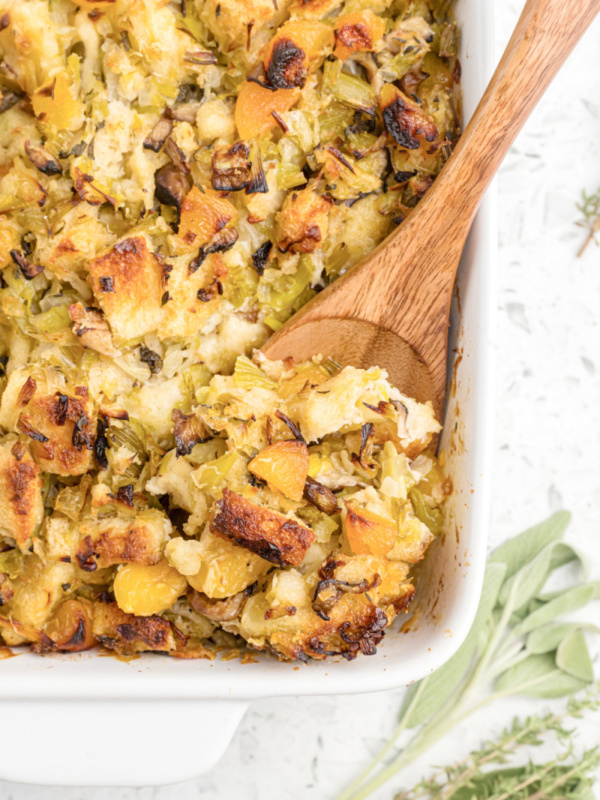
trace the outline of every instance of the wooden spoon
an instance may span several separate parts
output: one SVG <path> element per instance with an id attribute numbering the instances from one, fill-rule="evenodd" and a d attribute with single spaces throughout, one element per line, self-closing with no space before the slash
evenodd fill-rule
<path id="1" fill-rule="evenodd" d="M 484 193 L 525 120 L 600 8 L 600 0 L 528 0 L 510 41 L 488 87 L 457 147 L 428 193 L 408 219 L 366 258 L 309 302 L 264 345 L 263 351 L 271 360 L 292 357 L 297 363 L 319 353 L 355 367 L 381 366 L 388 371 L 391 382 L 419 401 L 432 400 L 437 414 L 441 419 L 445 394 L 448 327 L 451 296 L 459 261 L 472 221 Z"/>

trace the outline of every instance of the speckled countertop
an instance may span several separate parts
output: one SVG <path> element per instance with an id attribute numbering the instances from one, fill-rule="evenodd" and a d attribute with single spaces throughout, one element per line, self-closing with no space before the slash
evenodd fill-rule
<path id="1" fill-rule="evenodd" d="M 533 115 L 507 159 L 499 176 L 498 351 L 495 463 L 490 541 L 493 545 L 562 507 L 574 511 L 569 540 L 594 556 L 593 576 L 600 577 L 600 250 L 592 243 L 582 258 L 575 258 L 585 233 L 575 225 L 580 215 L 576 207 L 584 188 L 591 192 L 600 184 L 600 19 L 596 20 Z M 22 786 L 0 782 L 0 800 L 286 800 L 331 800 L 382 745 L 393 727 L 402 691 L 347 697 L 280 699 L 256 703 L 249 711 L 221 763 L 209 773 L 192 782 L 153 789 L 67 789 Z M 475 716 L 451 742 L 444 741 L 405 776 L 406 781 L 419 776 L 426 767 L 463 756 L 483 735 L 498 732 L 515 714 L 533 708 L 523 701 L 485 711 L 485 719 Z M 496 43 L 498 55 L 507 41 L 524 0 L 502 0 L 496 3 Z M 600 726 L 595 722 L 580 726 L 582 739 L 600 744 Z M 403 783 L 398 778 L 372 798 L 390 800 Z"/>

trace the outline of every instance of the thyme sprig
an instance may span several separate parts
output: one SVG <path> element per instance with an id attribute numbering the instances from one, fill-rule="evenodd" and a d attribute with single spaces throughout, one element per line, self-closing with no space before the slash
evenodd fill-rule
<path id="1" fill-rule="evenodd" d="M 595 235 L 600 231 L 600 188 L 597 192 L 588 195 L 584 190 L 582 193 L 582 202 L 576 206 L 583 215 L 583 220 L 576 224 L 587 229 L 587 236 L 578 252 L 578 258 L 582 255 L 591 241 L 594 240 Z"/>
<path id="2" fill-rule="evenodd" d="M 398 726 L 388 743 L 357 779 L 339 796 L 338 800 L 363 800 L 474 712 L 502 698 L 518 695 L 546 698 L 571 696 L 593 683 L 594 674 L 585 636 L 585 632 L 600 630 L 586 623 L 558 620 L 562 615 L 582 608 L 600 597 L 600 584 L 580 579 L 572 581 L 561 591 L 543 592 L 548 580 L 561 566 L 577 562 L 584 567 L 582 555 L 562 540 L 571 515 L 560 511 L 544 522 L 507 541 L 495 551 L 488 560 L 482 594 L 473 626 L 464 643 L 450 660 L 436 672 L 411 687 L 407 693 Z M 389 759 L 400 736 L 415 727 L 419 730 Z M 546 717 L 545 725 L 552 727 L 552 717 Z M 370 775 L 383 764 L 375 776 Z M 444 792 L 444 800 L 451 797 Z"/>
<path id="3" fill-rule="evenodd" d="M 597 710 L 600 704 L 598 685 L 580 698 L 572 698 L 564 712 L 530 716 L 523 720 L 515 719 L 510 727 L 506 728 L 497 740 L 486 742 L 462 761 L 439 770 L 410 789 L 396 794 L 393 800 L 455 800 L 476 798 L 480 800 L 515 800 L 534 797 L 553 798 L 575 797 L 591 788 L 594 773 L 600 765 L 600 751 L 596 748 L 585 751 L 579 758 L 573 758 L 572 739 L 573 730 L 564 725 L 569 718 L 581 717 L 584 711 Z M 543 764 L 528 763 L 489 771 L 489 766 L 507 764 L 512 756 L 524 747 L 537 747 L 543 745 L 550 735 L 554 735 L 563 746 L 555 758 Z"/>

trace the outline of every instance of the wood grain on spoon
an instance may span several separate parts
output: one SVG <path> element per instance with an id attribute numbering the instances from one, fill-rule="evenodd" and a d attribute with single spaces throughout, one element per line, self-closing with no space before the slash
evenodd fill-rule
<path id="1" fill-rule="evenodd" d="M 484 193 L 524 122 L 600 8 L 600 0 L 528 0 L 510 41 L 482 99 L 450 159 L 416 210 L 374 252 L 319 294 L 276 333 L 262 349 L 273 360 L 292 356 L 297 363 L 319 353 L 358 367 L 378 365 L 387 369 L 392 382 L 419 401 L 432 400 L 438 416 L 442 415 L 446 382 L 446 356 L 450 303 L 456 272 L 470 225 Z"/>

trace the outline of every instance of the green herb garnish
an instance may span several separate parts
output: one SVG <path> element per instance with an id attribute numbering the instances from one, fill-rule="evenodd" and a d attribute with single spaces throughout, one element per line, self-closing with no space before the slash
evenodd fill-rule
<path id="1" fill-rule="evenodd" d="M 570 519 L 568 512 L 559 513 L 501 545 L 488 560 L 481 599 L 473 626 L 463 645 L 444 666 L 409 689 L 400 716 L 399 724 L 391 739 L 370 765 L 337 800 L 363 800 L 475 711 L 501 698 L 517 695 L 545 698 L 570 696 L 589 686 L 595 679 L 584 633 L 598 628 L 584 623 L 556 621 L 561 615 L 575 611 L 600 598 L 600 583 L 573 580 L 561 591 L 543 592 L 548 580 L 561 566 L 578 561 L 584 567 L 582 555 L 562 540 Z M 536 735 L 536 725 L 559 732 L 560 719 L 549 716 L 517 723 L 513 735 L 514 745 L 531 743 L 527 738 Z M 398 736 L 414 727 L 419 729 L 392 761 L 371 778 L 371 773 L 391 752 Z M 586 757 L 591 764 L 598 756 L 591 751 Z M 471 756 L 477 766 L 481 760 L 476 753 Z M 474 789 L 467 797 L 481 797 Z M 453 796 L 445 792 L 439 796 L 446 800 Z M 511 732 L 504 732 L 508 742 Z M 515 773 L 515 778 L 528 779 Z"/>
<path id="2" fill-rule="evenodd" d="M 582 193 L 582 203 L 577 205 L 583 216 L 583 220 L 577 224 L 587 229 L 588 234 L 578 253 L 578 257 L 581 256 L 589 244 L 600 230 L 600 189 L 596 193 L 589 195 L 584 191 Z"/>

